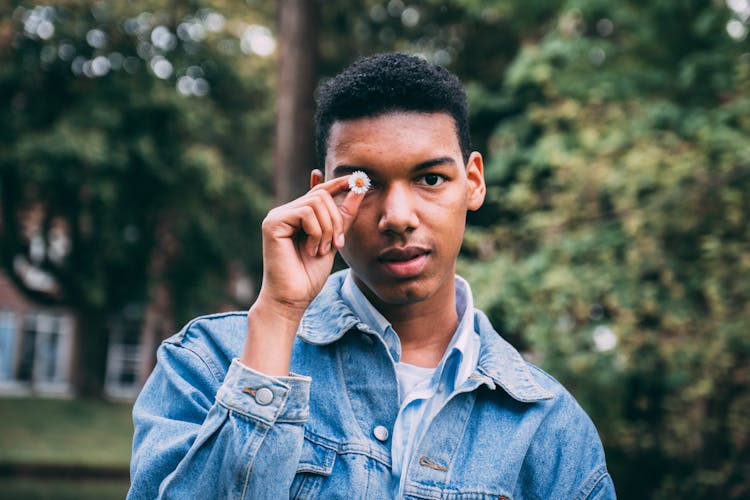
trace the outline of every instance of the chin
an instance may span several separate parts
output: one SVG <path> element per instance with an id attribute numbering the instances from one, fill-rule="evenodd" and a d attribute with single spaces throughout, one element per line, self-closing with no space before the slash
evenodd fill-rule
<path id="1" fill-rule="evenodd" d="M 399 285 L 394 285 L 382 287 L 377 286 L 368 288 L 377 301 L 383 304 L 398 306 L 403 305 L 407 305 L 421 302 L 430 298 L 433 294 L 417 283 L 412 283 L 406 282 Z"/>

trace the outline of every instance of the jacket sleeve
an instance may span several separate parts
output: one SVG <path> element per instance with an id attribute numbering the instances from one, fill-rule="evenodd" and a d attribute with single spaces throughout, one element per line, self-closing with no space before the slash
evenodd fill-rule
<path id="1" fill-rule="evenodd" d="M 580 492 L 579 498 L 587 500 L 616 500 L 616 495 L 614 485 L 611 477 L 604 466 L 603 466 L 590 476 L 589 484 L 584 486 Z"/>
<path id="2" fill-rule="evenodd" d="M 310 378 L 297 376 L 269 377 L 244 366 L 235 358 L 222 381 L 218 381 L 208 361 L 190 348 L 177 343 L 164 343 L 158 350 L 156 367 L 137 400 L 133 410 L 134 428 L 133 454 L 131 461 L 131 486 L 127 499 L 178 498 L 248 498 L 259 499 L 288 497 L 301 452 L 304 424 L 308 418 Z"/>
<path id="3" fill-rule="evenodd" d="M 537 425 L 526 456 L 515 497 L 520 498 L 562 498 L 574 500 L 616 500 L 616 495 L 613 483 L 607 469 L 604 451 L 599 435 L 592 421 L 568 391 L 557 384 L 555 397 L 544 403 L 548 408 L 546 415 Z"/>

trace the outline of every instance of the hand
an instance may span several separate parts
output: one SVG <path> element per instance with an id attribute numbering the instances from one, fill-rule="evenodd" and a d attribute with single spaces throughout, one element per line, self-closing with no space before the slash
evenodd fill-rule
<path id="1" fill-rule="evenodd" d="M 262 225 L 264 271 L 261 291 L 259 297 L 288 307 L 291 311 L 301 314 L 320 291 L 331 271 L 336 250 L 344 247 L 344 235 L 355 218 L 364 195 L 347 190 L 349 176 L 343 176 L 317 185 L 301 197 L 270 211 Z M 334 198 L 341 199 L 343 194 L 343 199 L 338 206 Z"/>

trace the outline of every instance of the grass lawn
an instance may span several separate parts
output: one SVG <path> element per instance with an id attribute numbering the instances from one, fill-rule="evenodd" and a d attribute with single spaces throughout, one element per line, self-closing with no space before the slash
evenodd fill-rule
<path id="1" fill-rule="evenodd" d="M 100 480 L 61 480 L 14 478 L 0 478 L 0 500 L 115 500 L 121 500 L 125 498 L 129 486 L 128 481 Z"/>
<path id="2" fill-rule="evenodd" d="M 118 467 L 128 467 L 130 457 L 132 435 L 131 404 L 113 403 L 89 400 L 61 400 L 34 398 L 0 398 L 0 463 L 49 464 Z"/>

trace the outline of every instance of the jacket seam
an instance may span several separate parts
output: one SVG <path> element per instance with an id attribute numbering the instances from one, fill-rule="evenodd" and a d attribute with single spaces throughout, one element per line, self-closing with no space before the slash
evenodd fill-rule
<path id="1" fill-rule="evenodd" d="M 470 424 L 477 402 L 479 388 L 474 389 L 476 390 L 466 393 L 456 394 L 450 399 L 455 400 L 456 398 L 463 397 L 468 398 L 470 407 L 467 412 L 461 431 L 461 438 L 459 442 L 459 446 L 454 451 L 452 459 L 450 464 L 449 473 L 446 478 L 446 483 L 450 484 L 453 478 L 454 473 L 456 469 L 455 465 L 458 458 L 460 445 L 464 440 L 467 434 L 466 431 Z M 448 405 L 446 404 L 443 408 Z"/>
<path id="2" fill-rule="evenodd" d="M 245 469 L 245 478 L 244 478 L 241 498 L 246 498 L 249 485 L 252 468 L 255 462 L 258 455 L 257 448 L 256 452 L 252 454 L 252 456 L 247 465 Z M 261 427 L 263 428 L 262 435 L 258 437 L 260 442 L 257 447 L 260 448 L 260 446 L 265 439 L 269 432 L 271 427 L 270 425 L 265 425 Z"/>
<path id="3" fill-rule="evenodd" d="M 411 483 L 410 485 L 414 490 L 406 493 L 406 498 L 445 498 L 453 500 L 474 499 L 478 495 L 485 497 L 497 498 L 498 494 L 502 494 L 502 491 L 495 490 L 491 490 L 484 488 L 472 488 L 470 487 L 465 490 L 460 491 L 452 489 L 430 486 L 420 485 L 422 484 Z"/>
<path id="4" fill-rule="evenodd" d="M 205 366 L 207 370 L 211 375 L 216 383 L 221 384 L 222 380 L 215 372 L 213 367 L 208 363 L 203 354 L 199 352 L 195 349 L 187 346 L 182 343 L 166 340 L 162 343 L 165 345 L 170 345 L 176 348 L 184 350 L 191 354 L 201 362 Z"/>
<path id="5" fill-rule="evenodd" d="M 359 439 L 363 440 L 367 437 L 362 432 L 357 420 L 357 415 L 352 404 L 352 400 L 351 396 L 344 372 L 341 347 L 339 343 L 335 343 L 334 347 L 336 351 L 335 355 L 337 366 L 337 370 L 340 380 L 343 385 L 346 396 L 347 405 L 354 424 L 353 427 Z"/>
<path id="6" fill-rule="evenodd" d="M 368 441 L 353 442 L 347 441 L 346 442 L 336 441 L 317 434 L 305 427 L 304 434 L 304 439 L 318 446 L 334 452 L 338 455 L 352 454 L 365 456 L 385 465 L 391 467 L 390 461 L 386 459 L 384 455 L 375 451 Z"/>
<path id="7" fill-rule="evenodd" d="M 576 497 L 577 499 L 586 500 L 601 482 L 603 480 L 609 475 L 605 465 L 600 465 L 589 477 L 585 483 L 584 483 Z"/>
<path id="8" fill-rule="evenodd" d="M 197 317 L 188 322 L 177 334 L 170 338 L 163 341 L 162 344 L 168 344 L 188 350 L 195 354 L 208 369 L 216 382 L 221 383 L 223 379 L 221 367 L 218 367 L 208 360 L 208 355 L 197 345 L 193 346 L 194 342 L 190 342 L 190 346 L 186 345 L 189 341 L 188 334 L 193 327 L 203 321 L 210 322 L 221 319 L 233 317 L 246 317 L 247 312 L 235 311 L 216 313 Z"/>
<path id="9" fill-rule="evenodd" d="M 240 311 L 230 311 L 226 312 L 205 315 L 195 318 L 185 325 L 178 335 L 180 339 L 180 344 L 187 348 L 188 348 L 184 343 L 189 342 L 188 333 L 194 326 L 202 322 L 210 322 L 227 318 L 235 318 L 237 317 L 246 318 L 248 313 Z M 204 362 L 205 364 L 209 365 L 209 369 L 212 370 L 212 374 L 217 381 L 221 382 L 223 378 L 221 375 L 222 371 L 221 367 L 215 366 L 213 362 L 211 362 L 207 353 L 203 352 L 199 345 L 195 345 L 195 350 L 200 352 L 205 357 Z M 210 334 L 206 333 L 207 336 L 212 337 Z"/>
<path id="10" fill-rule="evenodd" d="M 445 483 L 449 485 L 453 478 L 453 474 L 456 469 L 455 465 L 458 458 L 461 443 L 466 435 L 466 431 L 471 421 L 471 417 L 475 407 L 478 394 L 477 394 L 476 390 L 466 393 L 454 393 L 444 405 L 440 409 L 438 413 L 442 412 L 446 408 L 449 403 L 459 397 L 466 397 L 472 399 L 468 404 L 472 407 L 468 410 L 467 417 L 463 422 L 463 426 L 461 429 L 461 439 L 459 442 L 459 446 L 453 451 L 448 470 L 449 472 L 446 476 Z M 429 430 L 429 426 L 422 438 L 423 440 Z"/>

